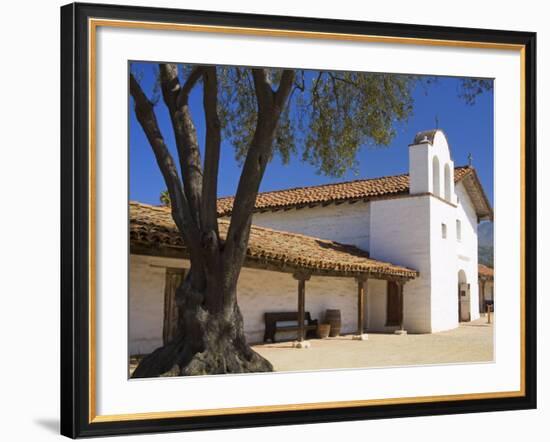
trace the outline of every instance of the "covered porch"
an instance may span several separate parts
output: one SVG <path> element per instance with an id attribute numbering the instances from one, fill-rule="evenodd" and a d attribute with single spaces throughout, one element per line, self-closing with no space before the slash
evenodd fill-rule
<path id="1" fill-rule="evenodd" d="M 341 309 L 345 315 L 343 332 L 352 335 L 355 340 L 365 340 L 370 311 L 369 299 L 374 299 L 374 291 L 378 299 L 384 292 L 383 310 L 392 313 L 383 320 L 389 331 L 405 335 L 404 318 L 406 314 L 404 288 L 407 282 L 417 277 L 417 271 L 405 267 L 372 259 L 367 252 L 354 246 L 302 235 L 253 226 L 245 263 L 238 285 L 238 300 L 243 316 L 248 339 L 251 343 L 262 341 L 265 324 L 264 317 L 265 312 L 294 311 L 297 315 L 294 345 L 299 348 L 307 348 L 311 344 L 306 340 L 305 313 L 311 311 L 319 322 L 323 321 L 324 308 Z M 137 279 L 153 269 L 160 276 L 165 273 L 164 292 L 157 302 L 163 304 L 162 323 L 162 342 L 170 341 L 177 319 L 174 300 L 175 289 L 183 277 L 188 264 L 186 250 L 166 208 L 130 203 L 130 250 L 133 260 L 143 266 L 135 272 Z M 227 221 L 219 220 L 222 238 L 227 229 Z M 139 291 L 144 284 L 131 281 L 131 290 Z M 130 311 L 130 329 L 141 320 L 134 319 Z M 380 300 L 377 299 L 378 310 L 382 310 Z M 131 303 L 140 303 L 139 298 Z"/>

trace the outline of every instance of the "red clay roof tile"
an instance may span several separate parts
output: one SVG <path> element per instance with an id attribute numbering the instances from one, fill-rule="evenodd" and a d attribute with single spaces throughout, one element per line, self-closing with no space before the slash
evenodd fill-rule
<path id="1" fill-rule="evenodd" d="M 367 252 L 354 246 L 304 235 L 253 226 L 251 232 L 247 252 L 247 264 L 262 262 L 286 272 L 305 270 L 313 273 L 340 276 L 352 276 L 360 274 L 367 274 L 382 278 L 397 277 L 412 279 L 418 275 L 415 270 L 370 258 Z M 185 247 L 181 236 L 173 222 L 170 209 L 165 207 L 153 206 L 130 202 L 130 246 L 145 246 L 153 254 L 163 248 L 179 249 L 185 256 Z M 221 239 L 226 237 L 229 221 L 221 219 L 218 221 Z"/>
<path id="2" fill-rule="evenodd" d="M 260 193 L 257 195 L 255 211 L 267 210 L 274 210 L 320 204 L 324 204 L 357 200 L 365 200 L 409 193 L 409 174 L 400 175 L 358 180 L 332 184 L 295 188 Z M 218 216 L 227 216 L 231 214 L 234 197 L 224 197 L 218 199 Z M 474 169 L 468 166 L 455 168 L 455 182 L 462 180 L 465 176 L 471 173 Z"/>

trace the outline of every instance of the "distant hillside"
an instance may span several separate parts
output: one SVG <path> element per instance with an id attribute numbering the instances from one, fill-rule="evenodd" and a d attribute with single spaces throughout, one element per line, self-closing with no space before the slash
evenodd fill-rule
<path id="1" fill-rule="evenodd" d="M 479 263 L 492 267 L 493 267 L 494 243 L 493 222 L 488 221 L 478 224 L 478 259 Z"/>

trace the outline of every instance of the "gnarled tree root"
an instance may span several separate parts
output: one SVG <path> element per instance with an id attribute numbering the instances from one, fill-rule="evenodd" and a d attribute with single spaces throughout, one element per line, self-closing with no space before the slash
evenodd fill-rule
<path id="1" fill-rule="evenodd" d="M 165 376 L 184 376 L 237 373 L 268 372 L 274 371 L 271 363 L 254 351 L 246 344 L 234 343 L 230 344 L 217 342 L 213 345 L 206 345 L 206 348 L 199 352 L 193 352 L 190 347 L 180 340 L 175 340 L 146 356 L 139 364 L 131 378 L 143 378 Z"/>

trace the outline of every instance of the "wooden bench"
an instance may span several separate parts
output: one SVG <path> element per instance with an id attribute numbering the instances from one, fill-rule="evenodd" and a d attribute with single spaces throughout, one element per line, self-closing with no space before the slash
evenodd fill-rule
<path id="1" fill-rule="evenodd" d="M 282 332 L 299 331 L 298 312 L 268 312 L 264 313 L 265 325 L 264 342 L 270 341 L 275 343 L 275 334 L 278 332 Z M 314 337 L 318 321 L 316 320 L 312 320 L 309 312 L 305 312 L 304 318 L 305 320 L 305 324 L 304 328 L 306 332 L 306 337 Z"/>

